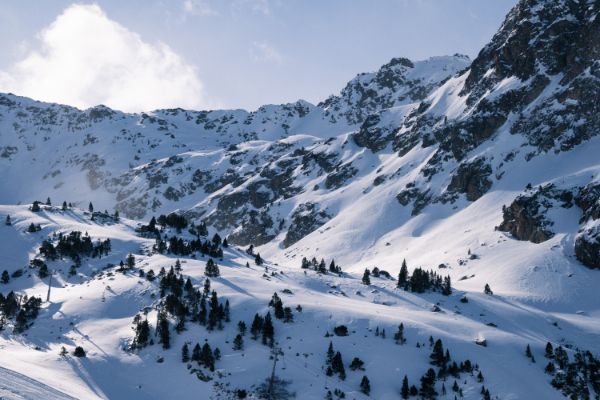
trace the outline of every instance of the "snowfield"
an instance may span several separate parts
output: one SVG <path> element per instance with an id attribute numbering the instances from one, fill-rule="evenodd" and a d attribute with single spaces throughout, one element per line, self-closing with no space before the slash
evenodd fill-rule
<path id="1" fill-rule="evenodd" d="M 322 398 L 328 389 L 340 388 L 350 398 L 366 398 L 358 390 L 363 371 L 348 371 L 346 380 L 325 376 L 323 369 L 329 341 L 342 354 L 346 363 L 356 356 L 365 362 L 365 372 L 372 384 L 371 398 L 397 399 L 404 374 L 414 385 L 429 366 L 429 337 L 441 338 L 454 360 L 470 360 L 478 365 L 485 378 L 484 385 L 497 398 L 562 398 L 561 394 L 550 386 L 542 352 L 547 342 L 597 351 L 600 323 L 592 272 L 565 257 L 558 240 L 550 245 L 545 258 L 536 260 L 527 243 L 508 241 L 496 232 L 497 241 L 476 247 L 470 241 L 471 251 L 480 257 L 459 268 L 454 267 L 441 271 L 452 275 L 454 290 L 450 297 L 435 293 L 416 294 L 397 288 L 395 279 L 373 277 L 369 286 L 362 284 L 360 272 L 324 275 L 300 269 L 299 260 L 270 262 L 258 267 L 245 251 L 230 247 L 218 263 L 222 276 L 211 279 L 212 287 L 231 303 L 231 320 L 222 331 L 211 331 L 190 322 L 181 334 L 172 333 L 172 349 L 164 350 L 158 343 L 135 352 L 125 350 L 134 336 L 132 319 L 140 310 L 157 304 L 158 285 L 138 276 L 137 269 L 157 271 L 175 264 L 176 256 L 147 253 L 154 241 L 137 236 L 135 222 L 123 219 L 114 225 L 92 222 L 88 212 L 47 207 L 35 214 L 25 206 L 1 206 L 0 215 L 11 215 L 13 226 L 1 226 L 3 240 L 0 251 L 34 255 L 41 239 L 57 232 L 82 231 L 97 239 L 111 238 L 113 249 L 108 257 L 84 260 L 76 276 L 69 277 L 65 260 L 49 263 L 55 271 L 50 302 L 45 302 L 33 325 L 21 336 L 13 335 L 9 327 L 2 332 L 2 365 L 12 374 L 20 373 L 29 377 L 12 388 L 14 398 L 37 398 L 35 390 L 48 391 L 44 398 L 198 398 L 228 398 L 220 387 L 252 389 L 270 374 L 270 348 L 246 336 L 244 351 L 232 351 L 232 341 L 237 331 L 237 321 L 242 320 L 249 326 L 255 313 L 266 313 L 271 296 L 277 291 L 284 304 L 294 308 L 294 323 L 275 322 L 276 339 L 283 352 L 276 374 L 291 381 L 290 387 L 302 398 Z M 204 383 L 188 371 L 179 351 L 184 342 L 202 342 L 206 339 L 223 352 L 212 381 Z M 45 299 L 48 279 L 40 280 L 33 269 L 26 267 L 25 275 L 2 286 L 2 293 L 15 289 Z M 202 287 L 206 258 L 183 258 L 181 274 L 192 279 L 194 286 Z M 479 399 L 481 384 L 467 373 L 459 378 L 465 399 Z M 136 271 L 122 273 L 105 266 L 123 260 L 129 251 L 136 256 Z M 324 335 L 343 323 L 351 330 L 349 336 L 328 338 Z M 62 345 L 71 352 L 78 344 L 86 350 L 87 358 L 59 354 Z M 405 327 L 406 345 L 395 345 L 393 335 L 401 322 Z M 27 264 L 22 260 L 1 261 L 0 269 L 14 270 Z M 421 233 L 422 242 L 434 243 L 440 227 Z M 504 279 L 522 282 L 517 290 L 507 290 L 499 283 Z M 33 234 L 25 231 L 32 222 L 41 225 L 42 231 Z M 491 282 L 494 296 L 484 295 L 482 282 Z M 525 358 L 525 346 L 530 345 L 537 362 Z M 498 269 L 500 253 L 513 255 Z M 449 398 L 453 398 L 451 377 L 445 384 Z M 154 327 L 157 313 L 151 310 L 147 318 Z M 373 335 L 376 329 L 387 332 L 385 338 Z M 478 346 L 474 341 L 485 339 L 488 347 Z M 564 294 L 566 289 L 577 294 L 569 299 Z M 431 312 L 434 305 L 439 305 L 440 312 Z M 296 305 L 302 305 L 302 313 L 295 310 Z M 462 275 L 475 277 L 460 281 Z M 468 303 L 458 301 L 466 295 Z M 377 265 L 376 257 L 368 266 Z"/>

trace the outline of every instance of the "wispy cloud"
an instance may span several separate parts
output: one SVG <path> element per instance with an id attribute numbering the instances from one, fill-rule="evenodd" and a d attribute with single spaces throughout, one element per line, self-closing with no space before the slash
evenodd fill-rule
<path id="1" fill-rule="evenodd" d="M 271 9 L 269 0 L 234 0 L 231 4 L 231 8 L 233 13 L 235 14 L 251 12 L 253 14 L 258 14 L 267 15 L 271 14 Z"/>
<path id="2" fill-rule="evenodd" d="M 42 100 L 69 104 L 84 108 L 100 104 L 127 111 L 136 111 L 172 107 L 202 108 L 206 103 L 203 98 L 203 85 L 196 73 L 195 68 L 187 63 L 166 45 L 161 43 L 154 45 L 144 42 L 139 35 L 110 19 L 98 5 L 71 5 L 56 20 L 39 34 L 39 47 L 27 51 L 23 59 L 5 71 L 0 71 L 0 91 L 8 91 Z"/>
<path id="3" fill-rule="evenodd" d="M 204 16 L 218 15 L 218 11 L 214 8 L 209 0 L 185 0 L 183 4 L 183 8 L 187 13 L 195 15 Z"/>
<path id="4" fill-rule="evenodd" d="M 251 50 L 251 54 L 252 58 L 255 62 L 265 62 L 280 65 L 283 63 L 284 59 L 282 55 L 272 46 L 265 42 L 253 42 Z"/>

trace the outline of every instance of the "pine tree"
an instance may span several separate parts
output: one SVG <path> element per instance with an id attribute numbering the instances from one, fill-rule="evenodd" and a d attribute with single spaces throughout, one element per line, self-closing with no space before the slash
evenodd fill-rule
<path id="1" fill-rule="evenodd" d="M 40 204 L 40 202 L 38 201 L 34 201 L 32 204 L 31 211 L 33 212 L 37 212 L 41 211 Z"/>
<path id="2" fill-rule="evenodd" d="M 214 371 L 214 367 L 215 361 L 214 354 L 208 343 L 205 343 L 202 348 L 200 359 L 200 362 L 207 368 L 211 371 Z"/>
<path id="3" fill-rule="evenodd" d="M 332 357 L 331 367 L 334 373 L 337 373 L 339 377 L 341 380 L 345 380 L 346 376 L 345 370 L 342 358 L 340 351 L 336 352 L 333 358 Z"/>
<path id="4" fill-rule="evenodd" d="M 205 295 L 201 297 L 200 304 L 200 310 L 198 316 L 198 320 L 200 324 L 201 325 L 206 325 L 208 312 L 206 305 Z"/>
<path id="5" fill-rule="evenodd" d="M 5 225 L 10 226 L 12 225 L 12 223 L 10 215 L 7 215 L 5 221 Z"/>
<path id="6" fill-rule="evenodd" d="M 327 352 L 327 356 L 326 361 L 327 365 L 331 366 L 332 361 L 335 354 L 333 347 L 332 342 L 330 341 Z"/>
<path id="7" fill-rule="evenodd" d="M 270 312 L 267 312 L 266 317 L 265 315 L 264 322 L 262 328 L 262 343 L 272 347 L 274 342 L 274 328 Z"/>
<path id="8" fill-rule="evenodd" d="M 324 260 L 325 259 L 321 259 L 321 260 L 318 266 L 317 271 L 320 273 L 325 274 L 327 271 L 326 264 Z"/>
<path id="9" fill-rule="evenodd" d="M 243 342 L 243 338 L 241 334 L 237 334 L 233 342 L 233 350 L 243 350 L 244 343 Z"/>
<path id="10" fill-rule="evenodd" d="M 3 284 L 5 284 L 9 283 L 10 279 L 10 278 L 9 274 L 7 270 L 4 270 L 2 273 L 0 280 Z"/>
<path id="11" fill-rule="evenodd" d="M 142 348 L 146 346 L 148 342 L 150 335 L 150 327 L 148 321 L 145 319 L 137 323 L 136 328 L 136 334 L 134 340 L 134 347 L 138 348 Z"/>
<path id="12" fill-rule="evenodd" d="M 361 392 L 368 396 L 370 395 L 371 388 L 370 386 L 370 382 L 367 376 L 365 374 L 362 379 L 360 384 L 360 388 Z"/>
<path id="13" fill-rule="evenodd" d="M 552 359 L 554 356 L 554 352 L 552 344 L 549 342 L 547 342 L 547 344 L 545 348 L 545 357 L 549 359 Z"/>
<path id="14" fill-rule="evenodd" d="M 200 362 L 201 356 L 202 351 L 200 346 L 197 342 L 193 349 L 192 354 L 191 360 L 193 361 Z"/>
<path id="15" fill-rule="evenodd" d="M 258 337 L 263 328 L 264 321 L 263 317 L 258 314 L 255 314 L 255 316 L 251 325 L 250 331 L 253 340 L 256 340 Z"/>
<path id="16" fill-rule="evenodd" d="M 263 260 L 260 255 L 260 253 L 257 253 L 255 257 L 255 264 L 259 266 L 261 266 L 263 264 Z"/>
<path id="17" fill-rule="evenodd" d="M 356 357 L 354 357 L 349 366 L 352 371 L 360 370 L 364 370 L 364 363 L 360 358 Z"/>
<path id="18" fill-rule="evenodd" d="M 305 256 L 304 258 L 303 256 L 301 263 L 301 268 L 304 269 L 309 269 L 310 267 L 310 263 Z"/>
<path id="19" fill-rule="evenodd" d="M 398 277 L 397 287 L 400 288 L 405 288 L 408 282 L 408 270 L 405 258 L 402 263 L 402 264 Z"/>
<path id="20" fill-rule="evenodd" d="M 205 270 L 204 274 L 208 277 L 218 277 L 220 274 L 219 268 L 212 258 L 209 258 L 206 264 Z"/>
<path id="21" fill-rule="evenodd" d="M 435 385 L 436 373 L 431 367 L 421 379 L 421 387 L 419 393 L 423 399 L 435 399 L 437 393 L 435 390 Z"/>
<path id="22" fill-rule="evenodd" d="M 479 371 L 477 377 L 477 381 L 479 382 L 483 382 L 484 380 L 484 379 L 483 375 L 481 371 Z"/>
<path id="23" fill-rule="evenodd" d="M 454 392 L 458 392 L 459 390 L 460 389 L 456 380 L 455 379 L 452 387 L 452 389 Z"/>
<path id="24" fill-rule="evenodd" d="M 444 278 L 442 289 L 442 294 L 446 296 L 447 296 L 451 295 L 452 291 L 451 284 L 451 279 L 449 275 Z"/>
<path id="25" fill-rule="evenodd" d="M 68 209 L 67 202 L 65 201 L 63 201 L 62 206 L 62 210 L 65 211 Z"/>
<path id="26" fill-rule="evenodd" d="M 294 321 L 292 309 L 289 307 L 284 307 L 284 317 L 283 322 L 286 323 L 291 323 Z"/>
<path id="27" fill-rule="evenodd" d="M 45 204 L 48 206 L 51 206 L 52 205 L 50 197 L 48 197 Z"/>
<path id="28" fill-rule="evenodd" d="M 170 339 L 169 324 L 167 318 L 163 312 L 159 312 L 157 322 L 157 333 L 159 336 L 159 342 L 162 343 L 164 349 L 170 349 Z"/>
<path id="29" fill-rule="evenodd" d="M 224 238 L 222 243 L 222 247 L 226 248 L 228 247 L 228 243 L 227 238 Z"/>
<path id="30" fill-rule="evenodd" d="M 405 343 L 406 341 L 405 337 L 404 336 L 404 328 L 403 323 L 400 323 L 398 330 L 395 334 L 394 337 L 396 344 L 400 344 L 401 345 Z"/>
<path id="31" fill-rule="evenodd" d="M 401 391 L 401 395 L 402 399 L 408 399 L 410 395 L 410 393 L 409 384 L 408 379 L 406 374 L 403 379 Z"/>
<path id="32" fill-rule="evenodd" d="M 90 202 L 88 208 L 89 212 L 92 213 L 94 212 L 94 208 L 92 202 Z"/>
<path id="33" fill-rule="evenodd" d="M 445 360 L 443 345 L 441 339 L 438 339 L 435 343 L 433 347 L 432 352 L 430 356 L 431 364 L 441 367 L 446 364 L 446 358 Z"/>
<path id="34" fill-rule="evenodd" d="M 484 293 L 488 295 L 493 295 L 493 292 L 490 287 L 489 284 L 486 283 L 484 289 Z"/>
<path id="35" fill-rule="evenodd" d="M 284 313 L 283 304 L 280 298 L 276 292 L 275 292 L 272 297 L 271 302 L 270 300 L 269 306 L 272 306 L 274 309 L 274 314 L 275 318 L 279 319 L 283 319 L 284 317 Z"/>
<path id="36" fill-rule="evenodd" d="M 526 348 L 526 357 L 530 358 L 533 363 L 535 363 L 535 360 L 533 355 L 529 343 Z"/>
<path id="37" fill-rule="evenodd" d="M 130 269 L 134 268 L 135 264 L 135 258 L 133 254 L 131 253 L 129 253 L 126 259 L 126 264 L 128 269 Z"/>
<path id="38" fill-rule="evenodd" d="M 369 285 L 371 284 L 370 279 L 370 273 L 369 269 L 365 269 L 362 279 L 362 283 L 365 285 Z"/>
<path id="39" fill-rule="evenodd" d="M 186 342 L 182 347 L 181 353 L 182 355 L 182 362 L 186 363 L 187 362 L 189 361 L 189 350 L 188 345 Z"/>
<path id="40" fill-rule="evenodd" d="M 225 302 L 224 308 L 223 311 L 223 317 L 225 321 L 226 322 L 230 322 L 230 304 L 228 298 Z"/>
<path id="41" fill-rule="evenodd" d="M 244 336 L 246 332 L 246 323 L 243 321 L 239 321 L 238 324 L 238 330 L 240 334 L 240 335 Z"/>

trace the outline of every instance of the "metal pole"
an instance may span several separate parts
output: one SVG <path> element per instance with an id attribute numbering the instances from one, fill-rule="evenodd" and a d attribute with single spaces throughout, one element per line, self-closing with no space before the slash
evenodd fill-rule
<path id="1" fill-rule="evenodd" d="M 53 271 L 51 271 L 48 286 L 47 298 L 46 301 L 49 302 L 50 300 L 51 289 L 51 285 L 52 279 Z"/>
<path id="2" fill-rule="evenodd" d="M 268 398 L 269 400 L 273 400 L 273 390 L 274 380 L 275 376 L 276 364 L 278 360 L 278 356 L 279 352 L 277 347 L 275 346 L 274 345 L 273 351 L 274 355 L 274 359 L 271 376 L 270 379 L 268 391 Z"/>

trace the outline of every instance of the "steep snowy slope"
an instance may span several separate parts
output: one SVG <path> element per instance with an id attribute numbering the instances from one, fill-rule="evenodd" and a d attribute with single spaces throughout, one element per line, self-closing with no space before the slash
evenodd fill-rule
<path id="1" fill-rule="evenodd" d="M 396 288 L 396 280 L 373 276 L 369 287 L 361 283 L 361 274 L 320 274 L 311 270 L 301 270 L 295 263 L 255 265 L 253 257 L 232 247 L 223 248 L 223 259 L 217 261 L 222 276 L 209 279 L 221 300 L 230 302 L 230 322 L 223 322 L 223 329 L 210 330 L 189 318 L 180 334 L 175 329 L 177 318 L 171 321 L 170 349 L 164 349 L 155 335 L 157 312 L 163 305 L 161 275 L 152 282 L 138 272 L 158 271 L 176 264 L 176 256 L 149 252 L 155 240 L 141 238 L 133 221 L 90 220 L 90 213 L 42 206 L 41 212 L 33 213 L 25 206 L 1 206 L 0 214 L 12 216 L 12 226 L 1 226 L 3 239 L 0 250 L 4 253 L 17 250 L 31 258 L 44 259 L 54 274 L 50 302 L 42 304 L 39 315 L 22 335 L 12 332 L 13 321 L 9 319 L 0 337 L 4 366 L 76 398 L 230 398 L 238 388 L 253 393 L 270 372 L 269 347 L 251 339 L 251 332 L 245 333 L 243 350 L 232 350 L 232 343 L 238 331 L 237 321 L 245 321 L 249 331 L 254 313 L 275 312 L 268 304 L 274 292 L 292 309 L 293 323 L 274 319 L 275 338 L 282 351 L 276 371 L 301 398 L 322 398 L 328 390 L 340 389 L 350 398 L 366 398 L 359 390 L 363 374 L 369 376 L 372 398 L 389 399 L 398 398 L 404 375 L 418 387 L 420 378 L 430 366 L 429 337 L 440 338 L 455 362 L 470 360 L 478 369 L 434 384 L 441 395 L 443 383 L 450 399 L 454 396 L 451 386 L 456 378 L 465 399 L 479 399 L 482 385 L 498 398 L 561 398 L 544 372 L 544 349 L 546 342 L 596 350 L 599 329 L 597 304 L 580 302 L 577 313 L 546 305 L 534 305 L 501 296 L 487 296 L 479 290 L 455 291 L 449 297 L 438 293 L 418 294 Z M 93 241 L 111 238 L 111 251 L 101 258 L 83 258 L 74 275 L 69 274 L 69 259 L 50 261 L 37 251 L 42 239 L 75 231 L 87 232 Z M 195 343 L 205 341 L 222 352 L 213 372 L 181 361 L 181 347 L 188 342 L 190 353 Z M 46 298 L 48 279 L 38 278 L 39 268 L 25 267 L 24 274 L 2 285 L 3 292 L 14 290 Z M 181 257 L 182 273 L 200 291 L 204 285 L 206 256 L 195 258 Z M 324 369 L 329 342 L 344 356 L 347 378 L 327 377 Z M 154 344 L 132 350 L 136 314 L 148 319 Z M 133 251 L 136 265 L 121 272 L 118 263 Z M 402 321 L 406 344 L 395 344 L 394 334 Z M 23 267 L 23 260 L 1 264 L 11 274 Z M 347 367 L 354 356 L 364 361 L 364 372 Z M 328 337 L 339 324 L 348 326 L 349 335 Z M 84 359 L 70 354 L 79 345 L 88 353 Z M 537 364 L 525 356 L 526 345 L 532 348 Z M 40 232 L 26 232 L 31 223 L 40 225 Z M 571 279 L 584 285 L 588 277 L 576 275 Z M 482 383 L 475 378 L 480 370 L 484 378 Z M 60 355 L 63 345 L 69 354 Z M 466 294 L 469 302 L 458 301 Z M 485 339 L 486 347 L 475 344 Z"/>

